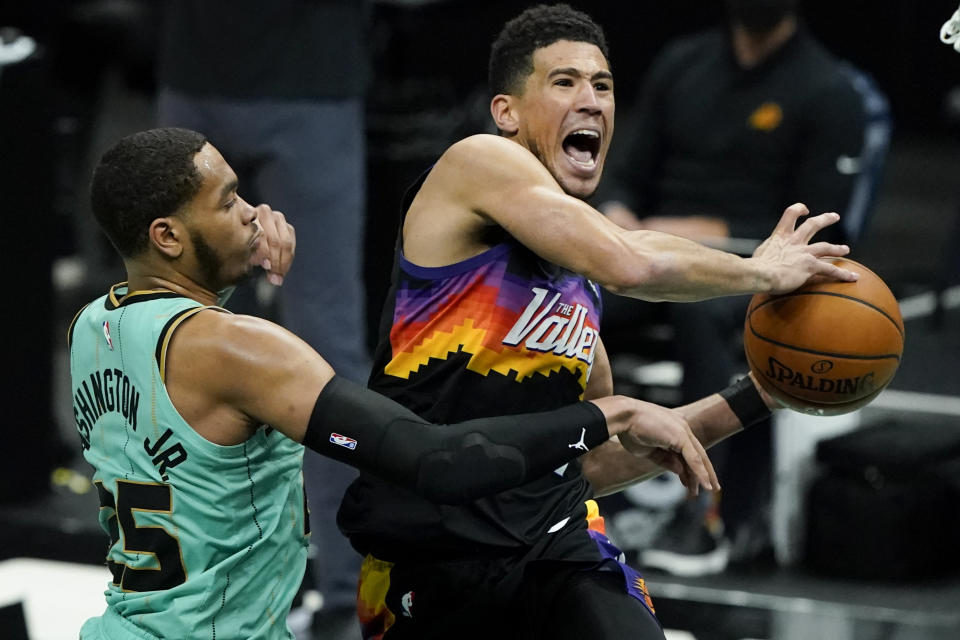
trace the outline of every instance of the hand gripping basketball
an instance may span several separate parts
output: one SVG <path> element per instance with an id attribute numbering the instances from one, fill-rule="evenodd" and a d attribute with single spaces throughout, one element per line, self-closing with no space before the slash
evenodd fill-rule
<path id="1" fill-rule="evenodd" d="M 805 205 L 797 203 L 786 209 L 773 232 L 754 252 L 752 258 L 761 265 L 769 279 L 771 293 L 787 293 L 807 283 L 814 278 L 851 282 L 857 279 L 856 273 L 835 264 L 826 258 L 843 256 L 849 252 L 849 247 L 825 242 L 810 243 L 816 233 L 840 220 L 838 214 L 830 212 L 808 218 L 798 225 L 798 220 L 810 213 Z"/>

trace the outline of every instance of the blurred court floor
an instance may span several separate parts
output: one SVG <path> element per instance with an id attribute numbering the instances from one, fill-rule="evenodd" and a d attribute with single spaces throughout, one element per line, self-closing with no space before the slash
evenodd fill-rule
<path id="1" fill-rule="evenodd" d="M 86 564 L 25 558 L 0 561 L 0 607 L 17 603 L 20 605 L 29 640 L 63 640 L 76 638 L 80 627 L 87 618 L 101 614 L 104 608 L 103 592 L 109 575 L 105 567 Z M 685 631 L 666 630 L 667 640 L 694 640 L 694 636 Z M 10 640 L 20 640 L 15 634 L 23 631 L 8 628 L 0 630 L 0 637 Z"/>

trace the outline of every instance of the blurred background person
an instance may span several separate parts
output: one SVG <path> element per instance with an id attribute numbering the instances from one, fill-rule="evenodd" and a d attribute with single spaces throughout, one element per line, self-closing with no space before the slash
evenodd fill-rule
<path id="1" fill-rule="evenodd" d="M 724 0 L 726 22 L 713 28 L 669 42 L 651 63 L 633 108 L 625 115 L 620 146 L 613 154 L 610 173 L 601 188 L 601 210 L 624 228 L 664 231 L 749 256 L 777 211 L 794 202 L 804 202 L 813 214 L 836 210 L 842 221 L 825 231 L 822 240 L 855 245 L 868 222 L 890 137 L 891 120 L 887 101 L 869 76 L 831 53 L 804 28 L 798 0 Z M 770 547 L 766 513 L 770 497 L 771 430 L 753 429 L 743 437 L 718 445 L 715 456 L 725 489 L 718 511 L 713 494 L 679 504 L 672 518 L 640 553 L 640 565 L 687 576 L 723 571 L 730 556 L 741 562 L 753 560 Z M 610 352 L 643 349 L 635 338 L 638 323 L 665 322 L 673 327 L 673 348 L 683 371 L 679 401 L 685 404 L 747 370 L 739 340 L 749 296 L 730 297 L 686 305 L 654 305 L 606 295 L 603 327 Z"/>
<path id="2" fill-rule="evenodd" d="M 282 0 L 266 3 L 251 0 L 166 1 L 157 75 L 159 125 L 193 128 L 216 140 L 256 202 L 268 202 L 284 212 L 297 231 L 297 265 L 284 279 L 280 290 L 263 284 L 237 288 L 226 307 L 274 319 L 324 353 L 338 372 L 356 383 L 365 383 L 370 368 L 365 340 L 365 299 L 362 273 L 365 215 L 365 154 L 364 99 L 368 83 L 369 65 L 367 48 L 368 3 L 356 0 L 313 2 Z M 324 638 L 357 637 L 354 607 L 359 557 L 337 530 L 334 517 L 341 495 L 357 472 L 335 461 L 307 454 L 304 467 L 312 530 L 312 579 L 323 598 L 313 624 L 316 635 Z"/>

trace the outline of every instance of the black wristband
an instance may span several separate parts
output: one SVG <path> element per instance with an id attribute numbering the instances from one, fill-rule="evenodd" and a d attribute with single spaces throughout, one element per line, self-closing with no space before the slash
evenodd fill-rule
<path id="1" fill-rule="evenodd" d="M 752 425 L 765 419 L 771 415 L 771 411 L 764 401 L 752 380 L 749 376 L 745 376 L 738 381 L 719 392 L 720 396 L 724 398 L 745 429 Z"/>

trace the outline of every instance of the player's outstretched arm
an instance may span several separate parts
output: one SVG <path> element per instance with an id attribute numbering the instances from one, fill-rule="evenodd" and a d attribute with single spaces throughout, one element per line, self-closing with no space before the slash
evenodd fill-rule
<path id="1" fill-rule="evenodd" d="M 789 291 L 815 276 L 851 281 L 857 276 L 820 258 L 846 255 L 848 247 L 826 243 L 808 244 L 816 232 L 840 219 L 834 212 L 809 218 L 795 230 L 794 223 L 808 212 L 801 203 L 787 208 L 775 230 L 750 259 L 714 249 L 674 235 L 648 230 L 626 231 L 580 199 L 568 195 L 539 160 L 525 148 L 509 140 L 489 135 L 476 135 L 452 145 L 436 165 L 411 206 L 405 226 L 404 244 L 410 258 L 426 267 L 457 262 L 481 251 L 486 226 L 498 225 L 541 257 L 592 279 L 617 294 L 650 300 L 690 301 L 728 295 Z"/>
<path id="2" fill-rule="evenodd" d="M 257 318 L 204 311 L 192 317 L 177 330 L 168 349 L 166 378 L 169 395 L 185 419 L 203 436 L 222 445 L 240 443 L 264 423 L 318 452 L 403 485 L 437 502 L 456 503 L 501 491 L 536 478 L 606 442 L 613 435 L 630 432 L 643 440 L 645 447 L 661 447 L 684 462 L 678 468 L 689 482 L 709 487 L 716 480 L 705 454 L 697 450 L 685 421 L 677 418 L 656 422 L 639 420 L 638 402 L 625 398 L 609 398 L 542 413 L 477 419 L 452 425 L 433 425 L 388 398 L 336 376 L 327 363 L 300 339 L 279 326 Z"/>
<path id="3" fill-rule="evenodd" d="M 321 391 L 302 442 L 322 454 L 405 485 L 437 503 L 459 503 L 501 491 L 530 481 L 608 441 L 612 434 L 629 439 L 634 448 L 643 450 L 644 455 L 656 450 L 665 467 L 677 473 L 695 493 L 697 487 L 716 488 L 716 476 L 705 452 L 682 417 L 664 410 L 660 415 L 650 416 L 649 404 L 621 396 L 613 396 L 545 412 L 483 418 L 447 425 L 431 424 L 398 404 L 370 390 L 334 376 Z M 348 448 L 330 436 L 332 427 L 350 439 Z"/>

